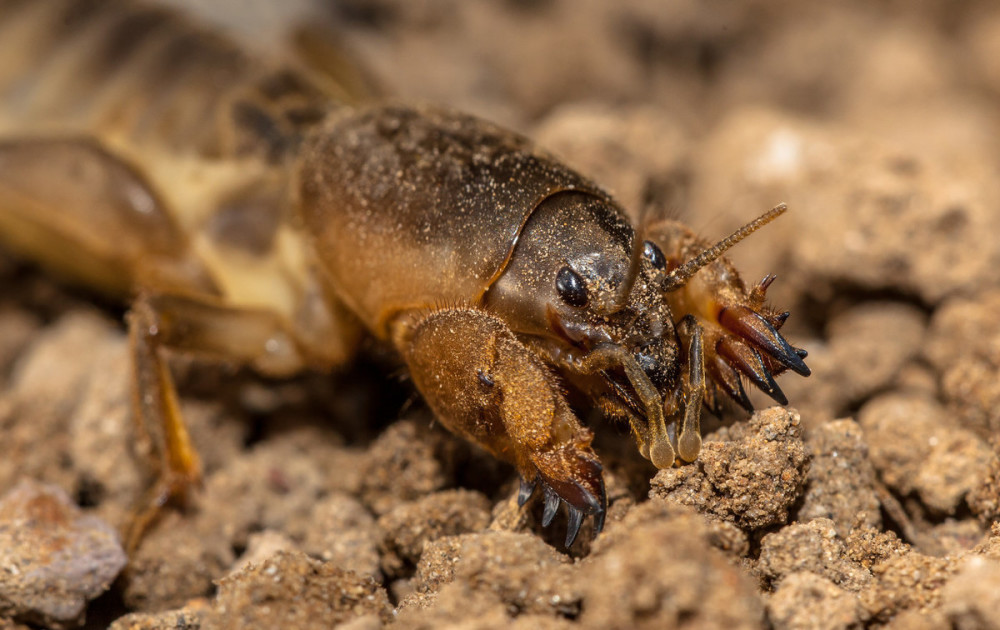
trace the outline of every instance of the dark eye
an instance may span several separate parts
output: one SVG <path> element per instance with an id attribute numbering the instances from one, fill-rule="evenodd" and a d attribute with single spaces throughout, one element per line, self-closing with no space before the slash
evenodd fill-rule
<path id="1" fill-rule="evenodd" d="M 666 263 L 665 258 L 662 252 L 656 244 L 650 241 L 645 241 L 644 243 L 643 254 L 656 269 L 665 269 Z"/>
<path id="2" fill-rule="evenodd" d="M 586 287 L 581 277 L 573 270 L 569 267 L 564 267 L 557 273 L 556 283 L 556 287 L 561 298 L 568 304 L 575 307 L 582 307 L 586 305 L 588 301 L 588 295 Z"/>

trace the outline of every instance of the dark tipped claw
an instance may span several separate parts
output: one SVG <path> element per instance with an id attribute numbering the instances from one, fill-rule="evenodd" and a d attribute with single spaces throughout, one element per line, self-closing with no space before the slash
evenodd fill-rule
<path id="1" fill-rule="evenodd" d="M 587 491 L 581 487 L 578 487 L 580 495 L 586 507 L 580 506 L 583 509 L 588 513 L 595 513 L 604 510 L 606 507 L 606 498 L 599 498 L 594 496 L 591 492 Z M 600 480 L 599 485 L 599 491 L 603 497 L 605 492 L 603 480 Z"/>
<path id="2" fill-rule="evenodd" d="M 594 514 L 594 525 L 593 536 L 595 537 L 602 531 L 604 526 L 608 503 L 606 489 L 602 479 L 599 488 L 598 510 Z"/>
<path id="3" fill-rule="evenodd" d="M 595 537 L 603 531 L 604 523 L 605 525 L 606 510 L 602 510 L 594 515 L 594 525 L 593 536 Z"/>
<path id="4" fill-rule="evenodd" d="M 781 405 L 787 404 L 787 399 L 775 381 L 760 354 L 753 347 L 730 338 L 721 340 L 717 345 L 717 349 L 721 356 L 725 358 L 730 365 L 748 378 L 760 389 Z"/>
<path id="5" fill-rule="evenodd" d="M 754 413 L 754 408 L 743 386 L 739 371 L 735 368 L 722 356 L 715 356 L 707 366 L 711 378 L 721 390 L 750 414 Z"/>
<path id="6" fill-rule="evenodd" d="M 788 404 L 788 400 L 786 396 L 777 384 L 770 372 L 765 370 L 764 374 L 767 380 L 767 387 L 760 387 L 767 395 L 771 397 L 774 401 L 783 406 Z"/>
<path id="7" fill-rule="evenodd" d="M 548 527 L 554 520 L 560 503 L 567 503 L 568 521 L 565 542 L 566 547 L 571 546 L 576 539 L 584 519 L 588 515 L 594 515 L 594 537 L 603 529 L 607 507 L 607 496 L 599 462 L 591 461 L 579 472 L 581 481 L 571 481 L 561 482 L 541 476 L 530 482 L 522 481 L 518 496 L 519 504 L 523 505 L 531 495 L 536 483 L 540 480 L 544 499 L 544 505 L 541 523 L 543 527 Z"/>
<path id="8" fill-rule="evenodd" d="M 803 376 L 808 376 L 811 372 L 795 349 L 778 333 L 777 329 L 760 314 L 744 306 L 737 305 L 723 309 L 719 316 L 719 323 L 725 328 L 742 339 L 765 352 L 781 365 Z"/>
<path id="9" fill-rule="evenodd" d="M 767 274 L 752 290 L 750 296 L 751 303 L 759 306 L 763 304 L 766 298 L 766 292 L 777 276 L 773 274 Z"/>
<path id="10" fill-rule="evenodd" d="M 803 362 L 804 357 L 797 351 L 792 350 L 797 360 L 797 366 L 787 366 L 791 369 L 802 376 L 807 377 L 811 375 L 811 369 Z"/>
<path id="11" fill-rule="evenodd" d="M 529 482 L 521 478 L 517 499 L 518 506 L 523 507 L 530 498 L 534 491 L 535 487 L 535 481 Z"/>
<path id="12" fill-rule="evenodd" d="M 714 388 L 714 391 L 710 390 L 712 394 L 703 402 L 704 408 L 716 418 L 720 420 L 723 416 L 723 410 L 721 396 L 718 388 Z"/>
<path id="13" fill-rule="evenodd" d="M 568 521 L 565 541 L 565 545 L 567 548 L 571 546 L 575 540 L 584 518 L 584 513 L 580 510 L 572 506 L 568 506 Z"/>
<path id="14" fill-rule="evenodd" d="M 545 489 L 545 502 L 542 520 L 542 526 L 547 527 L 551 524 L 556 514 L 560 502 L 560 498 L 551 488 L 546 486 Z"/>
<path id="15" fill-rule="evenodd" d="M 738 374 L 735 374 L 738 387 L 738 396 L 736 399 L 737 403 L 746 411 L 751 414 L 755 413 L 755 409 L 746 392 L 741 379 L 740 379 Z"/>

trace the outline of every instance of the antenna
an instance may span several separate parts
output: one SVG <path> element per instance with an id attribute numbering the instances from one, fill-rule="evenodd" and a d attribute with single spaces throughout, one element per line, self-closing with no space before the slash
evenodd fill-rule
<path id="1" fill-rule="evenodd" d="M 660 287 L 663 292 L 669 292 L 683 287 L 700 269 L 714 261 L 729 249 L 754 232 L 770 222 L 785 212 L 788 205 L 782 203 L 745 225 L 729 236 L 669 273 L 663 278 Z"/>

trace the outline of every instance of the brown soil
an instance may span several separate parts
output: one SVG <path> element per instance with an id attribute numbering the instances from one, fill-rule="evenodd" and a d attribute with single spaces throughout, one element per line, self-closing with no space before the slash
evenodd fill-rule
<path id="1" fill-rule="evenodd" d="M 239 370 L 176 359 L 184 411 L 205 464 L 205 484 L 186 511 L 167 510 L 105 595 L 96 597 L 121 566 L 107 526 L 121 528 L 149 473 L 134 453 L 122 312 L 5 258 L 0 266 L 0 626 L 77 624 L 86 601 L 87 624 L 117 628 L 334 627 L 352 628 L 1000 628 L 1000 168 L 1000 7 L 984 0 L 808 3 L 761 0 L 740 3 L 572 0 L 461 2 L 457 0 L 347 0 L 319 12 L 390 93 L 406 100 L 443 102 L 522 130 L 613 191 L 632 212 L 673 212 L 707 238 L 717 238 L 783 200 L 792 210 L 732 252 L 748 281 L 777 272 L 770 298 L 794 314 L 783 331 L 809 354 L 812 377 L 780 379 L 793 407 L 770 409 L 762 396 L 752 419 L 736 413 L 707 432 L 704 452 L 696 464 L 658 473 L 638 456 L 623 431 L 595 420 L 611 503 L 606 531 L 593 540 L 589 522 L 572 550 L 562 548 L 564 517 L 542 530 L 538 501 L 518 510 L 514 472 L 445 433 L 399 379 L 399 368 L 379 352 L 339 373 L 271 383 Z"/>

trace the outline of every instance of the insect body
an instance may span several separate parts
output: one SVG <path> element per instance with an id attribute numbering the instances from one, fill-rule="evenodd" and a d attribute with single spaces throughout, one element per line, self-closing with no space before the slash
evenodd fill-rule
<path id="1" fill-rule="evenodd" d="M 748 290 L 721 253 L 784 210 L 781 205 L 713 247 L 676 222 L 660 221 L 636 228 L 608 195 L 519 136 L 478 119 L 447 110 L 388 105 L 350 107 L 336 84 L 303 70 L 260 70 L 238 49 L 197 31 L 158 9 L 116 2 L 6 1 L 0 4 L 0 37 L 20 32 L 29 51 L 20 64 L 0 64 L 0 238 L 10 247 L 80 281 L 134 299 L 128 320 L 134 369 L 135 415 L 155 443 L 161 473 L 148 505 L 182 494 L 200 475 L 197 456 L 189 443 L 163 353 L 165 349 L 205 353 L 249 363 L 266 374 L 287 375 L 307 367 L 329 368 L 349 359 L 363 330 L 393 345 L 407 364 L 415 384 L 445 426 L 515 466 L 522 477 L 521 502 L 542 486 L 547 526 L 563 501 L 569 506 L 568 546 L 587 514 L 602 525 L 606 501 L 599 459 L 590 446 L 592 437 L 566 402 L 565 386 L 580 390 L 609 415 L 628 421 L 641 453 L 660 468 L 697 459 L 701 444 L 699 421 L 703 405 L 716 405 L 724 394 L 749 407 L 741 382 L 748 379 L 783 404 L 786 400 L 772 377 L 788 368 L 808 376 L 803 353 L 777 333 L 786 317 L 763 304 L 770 277 Z M 49 32 L 75 19 L 78 31 L 67 43 Z"/>

